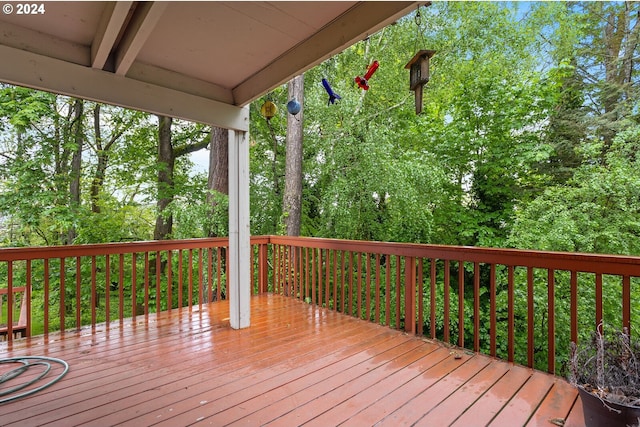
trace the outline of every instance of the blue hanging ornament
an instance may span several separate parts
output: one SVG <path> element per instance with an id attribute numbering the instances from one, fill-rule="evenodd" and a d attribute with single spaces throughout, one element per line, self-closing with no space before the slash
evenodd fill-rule
<path id="1" fill-rule="evenodd" d="M 299 102 L 294 98 L 287 103 L 287 109 L 289 113 L 295 116 L 296 115 L 300 112 L 301 108 L 301 106 Z"/>
<path id="2" fill-rule="evenodd" d="M 341 98 L 339 95 L 335 93 L 330 85 L 330 84 L 324 77 L 322 80 L 322 84 L 326 91 L 329 96 L 328 105 L 330 104 L 334 104 L 336 100 L 340 100 Z"/>

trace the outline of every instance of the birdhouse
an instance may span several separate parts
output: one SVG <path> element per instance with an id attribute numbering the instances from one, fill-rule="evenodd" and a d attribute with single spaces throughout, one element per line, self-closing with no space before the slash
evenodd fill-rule
<path id="1" fill-rule="evenodd" d="M 416 105 L 416 114 L 420 114 L 422 110 L 422 99 L 423 87 L 429 80 L 429 66 L 430 58 L 435 54 L 435 50 L 419 50 L 416 54 L 406 65 L 405 68 L 410 70 L 410 90 L 415 91 Z"/>

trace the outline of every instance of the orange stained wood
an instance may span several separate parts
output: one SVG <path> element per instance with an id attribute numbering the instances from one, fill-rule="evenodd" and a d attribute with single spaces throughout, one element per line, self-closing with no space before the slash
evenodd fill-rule
<path id="1" fill-rule="evenodd" d="M 123 329 L 118 322 L 70 332 L 33 337 L 0 344 L 1 356 L 42 355 L 64 359 L 70 366 L 70 371 L 60 382 L 32 396 L 0 405 L 0 425 L 5 426 L 106 426 L 194 425 L 349 426 L 387 425 L 462 426 L 506 425 L 553 426 L 550 420 L 568 420 L 566 425 L 579 426 L 583 421 L 577 392 L 563 380 L 548 374 L 410 335 L 278 295 L 264 294 L 252 298 L 252 327 L 236 331 L 230 328 L 228 302 L 222 301 L 193 308 L 140 316 L 125 321 Z"/>

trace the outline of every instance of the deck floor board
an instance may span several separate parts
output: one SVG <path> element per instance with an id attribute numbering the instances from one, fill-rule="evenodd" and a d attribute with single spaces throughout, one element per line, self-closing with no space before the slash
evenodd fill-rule
<path id="1" fill-rule="evenodd" d="M 582 420 L 581 407 L 577 392 L 562 379 L 486 356 L 452 349 L 438 342 L 420 338 L 281 296 L 266 294 L 252 298 L 252 327 L 238 331 L 230 329 L 228 302 L 222 301 L 189 310 L 174 310 L 79 330 L 0 343 L 0 357 L 35 356 L 39 355 L 59 358 L 69 362 L 70 371 L 61 381 L 34 395 L 0 405 L 1 426 L 149 426 L 153 425 L 320 426 L 338 425 L 351 426 L 385 425 L 460 426 L 505 425 L 552 426 L 550 420 L 568 420 L 566 425 L 579 426 Z"/>

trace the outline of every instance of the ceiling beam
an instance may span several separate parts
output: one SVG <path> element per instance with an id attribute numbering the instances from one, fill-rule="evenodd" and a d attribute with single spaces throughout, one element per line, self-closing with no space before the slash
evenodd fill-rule
<path id="1" fill-rule="evenodd" d="M 170 2 L 164 1 L 155 1 L 151 2 L 140 2 L 117 50 L 115 60 L 115 74 L 123 76 L 126 74 L 132 64 L 167 7 Z"/>
<path id="2" fill-rule="evenodd" d="M 124 107 L 216 126 L 233 130 L 248 131 L 249 123 L 249 113 L 248 108 L 237 107 L 207 98 L 143 82 L 101 70 L 71 63 L 0 44 L 0 57 L 4 63 L 11 64 L 11 67 L 0 67 L 0 80 L 7 83 L 61 94 Z"/>
<path id="3" fill-rule="evenodd" d="M 114 44 L 126 20 L 133 3 L 132 1 L 119 1 L 115 2 L 108 2 L 104 12 L 95 37 L 91 47 L 91 67 L 100 69 L 104 68 L 108 57 L 114 47 Z"/>
<path id="4" fill-rule="evenodd" d="M 231 90 L 212 83 L 201 80 L 172 71 L 136 61 L 132 65 L 127 73 L 127 78 L 129 78 L 156 85 L 215 100 L 229 104 L 233 104 L 233 96 Z"/>
<path id="5" fill-rule="evenodd" d="M 359 2 L 343 14 L 323 28 L 311 39 L 307 39 L 288 51 L 258 72 L 236 87 L 233 92 L 236 105 L 245 105 L 264 93 L 286 82 L 296 75 L 302 73 L 341 51 L 392 23 L 416 9 L 420 2 L 395 1 L 369 1 Z"/>
<path id="6" fill-rule="evenodd" d="M 0 21 L 0 45 L 3 45 L 31 52 L 56 58 L 76 64 L 89 65 L 90 57 L 90 50 L 85 46 L 16 25 L 6 22 Z M 0 66 L 5 67 L 10 67 L 10 62 L 3 60 L 5 58 L 0 58 Z"/>

